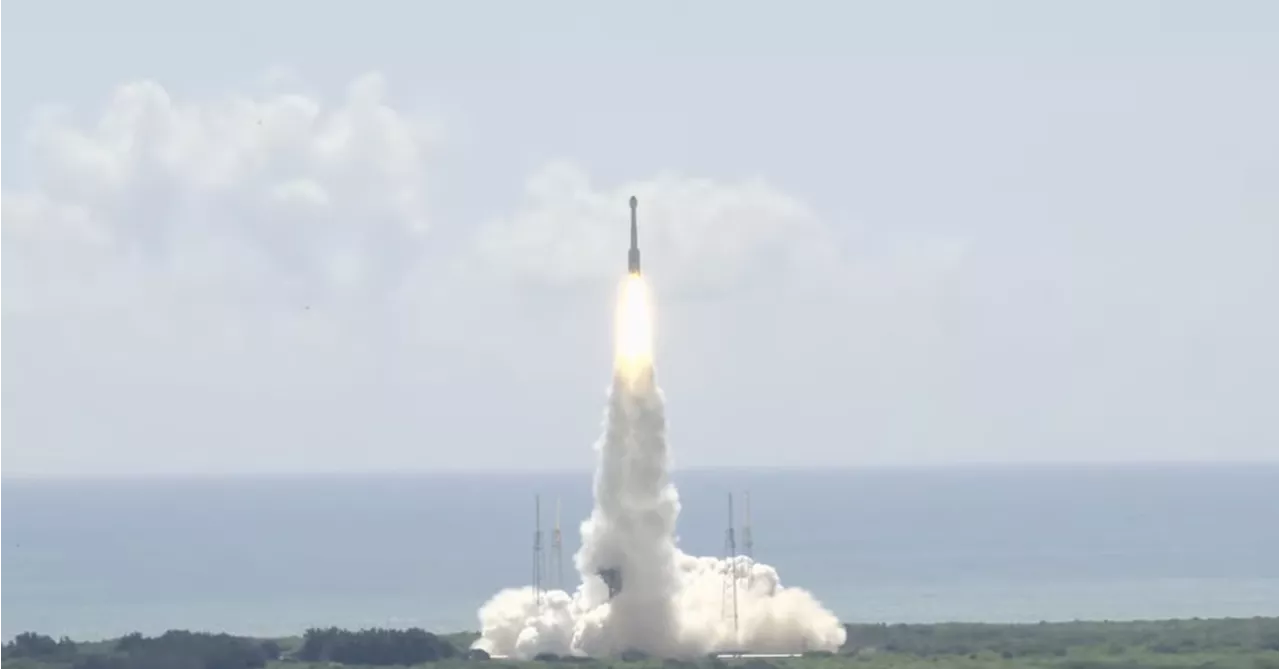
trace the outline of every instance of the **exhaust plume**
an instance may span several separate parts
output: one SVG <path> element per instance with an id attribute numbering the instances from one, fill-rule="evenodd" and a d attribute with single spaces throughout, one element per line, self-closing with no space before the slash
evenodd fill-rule
<path id="1" fill-rule="evenodd" d="M 675 527 L 680 508 L 678 494 L 670 479 L 663 396 L 654 379 L 652 348 L 652 312 L 647 285 L 639 274 L 628 274 L 620 290 L 615 327 L 615 363 L 601 438 L 596 445 L 598 460 L 594 483 L 594 509 L 581 526 L 582 545 L 574 560 L 582 582 L 575 592 L 549 591 L 539 601 L 532 587 L 505 589 L 493 597 L 479 611 L 482 636 L 473 646 L 492 654 L 527 659 L 541 653 L 603 657 L 633 649 L 661 657 L 692 657 L 717 651 L 788 652 L 835 650 L 845 642 L 845 631 L 839 620 L 805 590 L 782 587 L 775 569 L 742 556 L 725 559 L 687 556 L 675 544 Z M 723 607 L 727 575 L 732 574 L 738 593 L 737 625 Z"/>

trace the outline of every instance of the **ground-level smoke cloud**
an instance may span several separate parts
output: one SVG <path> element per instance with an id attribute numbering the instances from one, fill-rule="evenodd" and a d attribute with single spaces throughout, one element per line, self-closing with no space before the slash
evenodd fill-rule
<path id="1" fill-rule="evenodd" d="M 790 652 L 837 649 L 846 639 L 841 622 L 806 591 L 782 586 L 775 569 L 742 556 L 729 559 L 688 556 L 675 545 L 675 527 L 680 508 L 678 494 L 670 479 L 663 395 L 654 380 L 651 350 L 650 308 L 643 279 L 634 275 L 627 278 L 619 300 L 615 373 L 608 400 L 603 436 L 599 440 L 593 511 L 581 528 L 583 544 L 574 558 L 582 583 L 574 593 L 552 590 L 538 597 L 531 586 L 500 591 L 479 610 L 482 636 L 474 646 L 492 654 L 529 658 L 541 653 L 608 656 L 632 649 L 663 657 L 688 657 L 718 651 Z M 737 623 L 732 612 L 732 583 L 736 583 Z"/>

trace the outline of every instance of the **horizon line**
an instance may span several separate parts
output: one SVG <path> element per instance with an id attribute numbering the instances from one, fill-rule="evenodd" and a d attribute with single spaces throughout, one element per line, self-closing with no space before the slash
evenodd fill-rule
<path id="1" fill-rule="evenodd" d="M 86 473 L 5 473 L 0 469 L 0 481 L 74 482 L 79 481 L 192 480 L 343 478 L 412 478 L 454 476 L 481 476 L 504 477 L 520 476 L 593 475 L 594 467 L 568 468 L 484 469 L 480 468 L 332 470 L 294 471 L 280 470 L 208 472 L 186 471 Z M 713 472 L 740 472 L 746 474 L 773 473 L 849 473 L 863 471 L 921 471 L 993 469 L 1014 470 L 1080 469 L 1189 468 L 1231 468 L 1280 467 L 1280 460 L 1136 460 L 1132 461 L 957 462 L 937 463 L 882 463 L 827 465 L 697 465 L 671 468 L 671 474 Z"/>

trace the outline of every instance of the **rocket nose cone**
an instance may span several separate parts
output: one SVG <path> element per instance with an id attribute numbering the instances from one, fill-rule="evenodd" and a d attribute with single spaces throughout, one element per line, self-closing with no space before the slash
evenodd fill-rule
<path id="1" fill-rule="evenodd" d="M 636 209 L 638 204 L 638 200 L 635 196 L 631 196 L 629 202 L 631 209 Z"/>

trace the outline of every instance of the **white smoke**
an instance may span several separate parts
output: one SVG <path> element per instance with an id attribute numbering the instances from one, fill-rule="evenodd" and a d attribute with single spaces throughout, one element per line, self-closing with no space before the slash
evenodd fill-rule
<path id="1" fill-rule="evenodd" d="M 782 587 L 775 569 L 741 556 L 731 560 L 686 555 L 675 546 L 675 526 L 680 507 L 677 491 L 670 481 L 663 397 L 654 380 L 650 362 L 638 370 L 616 372 L 609 399 L 594 486 L 595 508 L 582 526 L 583 545 L 574 558 L 582 583 L 574 594 L 550 590 L 538 604 L 532 587 L 504 589 L 479 610 L 482 636 L 473 646 L 493 654 L 527 659 L 541 653 L 603 657 L 634 649 L 659 657 L 691 657 L 716 651 L 791 652 L 838 649 L 846 639 L 841 622 L 804 589 Z M 622 576 L 622 588 L 612 600 L 599 570 L 617 568 Z M 732 589 L 726 587 L 726 574 L 733 572 L 737 588 L 737 626 L 734 622 Z"/>

